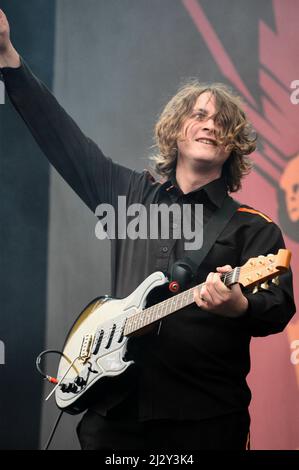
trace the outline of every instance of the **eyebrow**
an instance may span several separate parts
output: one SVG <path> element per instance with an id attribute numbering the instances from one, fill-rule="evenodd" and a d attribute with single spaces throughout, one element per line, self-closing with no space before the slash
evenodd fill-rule
<path id="1" fill-rule="evenodd" d="M 196 109 L 192 110 L 195 112 L 199 112 L 203 114 L 208 114 L 207 110 L 203 108 L 198 108 L 200 109 Z"/>

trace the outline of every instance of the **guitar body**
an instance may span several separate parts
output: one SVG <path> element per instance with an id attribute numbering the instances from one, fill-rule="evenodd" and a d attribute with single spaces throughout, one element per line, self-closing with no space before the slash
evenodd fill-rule
<path id="1" fill-rule="evenodd" d="M 154 323 L 194 302 L 194 289 L 201 289 L 204 283 L 189 289 L 169 298 L 168 279 L 162 272 L 155 272 L 143 281 L 132 294 L 123 299 L 114 299 L 107 297 L 97 298 L 87 306 L 73 326 L 67 337 L 57 375 L 58 383 L 55 388 L 55 396 L 58 407 L 70 413 L 75 414 L 87 409 L 92 393 L 99 401 L 101 397 L 101 390 L 105 392 L 105 384 L 126 371 L 133 361 L 126 360 L 127 343 L 131 335 L 145 334 Z M 255 293 L 259 288 L 265 290 L 269 289 L 268 281 L 272 279 L 273 284 L 278 284 L 278 275 L 288 270 L 292 253 L 285 249 L 280 249 L 276 255 L 271 254 L 250 259 L 241 267 L 236 267 L 228 273 L 222 274 L 221 278 L 224 284 L 228 286 L 238 283 L 244 287 L 253 287 Z M 163 301 L 159 301 L 159 297 L 163 297 Z M 96 382 L 100 387 L 95 388 Z"/>
<path id="2" fill-rule="evenodd" d="M 123 335 L 127 318 L 144 309 L 148 298 L 153 290 L 167 283 L 167 279 L 162 272 L 155 272 L 143 281 L 134 292 L 124 299 L 115 299 L 107 297 L 100 297 L 91 302 L 83 311 L 71 329 L 66 339 L 61 360 L 59 364 L 57 377 L 59 384 L 55 392 L 57 406 L 67 412 L 74 414 L 82 412 L 88 405 L 88 397 L 94 385 L 98 382 L 97 391 L 101 383 L 105 384 L 107 378 L 115 377 L 123 373 L 134 362 L 124 360 L 127 348 L 128 336 Z"/>

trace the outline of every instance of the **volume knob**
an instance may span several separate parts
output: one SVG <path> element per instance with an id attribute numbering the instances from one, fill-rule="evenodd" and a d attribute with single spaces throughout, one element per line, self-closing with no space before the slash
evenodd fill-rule
<path id="1" fill-rule="evenodd" d="M 70 392 L 69 391 L 69 384 L 67 383 L 62 383 L 60 386 L 61 391 L 64 393 Z"/>
<path id="2" fill-rule="evenodd" d="M 75 381 L 75 385 L 76 383 L 79 387 L 83 387 L 86 383 L 86 380 L 82 377 L 81 376 L 77 376 L 75 379 L 74 383 Z"/>

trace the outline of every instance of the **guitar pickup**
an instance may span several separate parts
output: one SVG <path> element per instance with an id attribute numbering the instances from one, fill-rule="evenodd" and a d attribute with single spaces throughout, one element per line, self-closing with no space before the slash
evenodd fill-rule
<path id="1" fill-rule="evenodd" d="M 111 345 L 116 329 L 116 324 L 113 324 L 113 326 L 111 330 L 110 336 L 108 342 L 106 346 L 106 349 L 109 349 Z"/>
<path id="2" fill-rule="evenodd" d="M 101 345 L 104 334 L 104 329 L 103 331 L 102 329 L 97 331 L 94 339 L 92 351 L 92 355 L 93 353 L 94 355 L 98 353 Z"/>
<path id="3" fill-rule="evenodd" d="M 83 363 L 90 358 L 91 354 L 91 348 L 93 340 L 93 335 L 91 334 L 86 334 L 88 335 L 84 335 L 83 339 L 79 356 L 79 358 Z"/>

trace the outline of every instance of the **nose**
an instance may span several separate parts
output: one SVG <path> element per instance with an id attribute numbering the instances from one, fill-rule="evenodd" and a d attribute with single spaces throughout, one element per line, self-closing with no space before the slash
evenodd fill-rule
<path id="1" fill-rule="evenodd" d="M 207 132 L 210 133 L 214 133 L 215 131 L 214 119 L 210 118 L 203 122 L 203 125 L 202 130 Z"/>
<path id="2" fill-rule="evenodd" d="M 207 113 L 205 117 L 204 118 L 201 123 L 202 125 L 202 130 L 209 131 L 214 131 L 215 128 L 214 117 L 212 113 L 210 114 Z"/>

